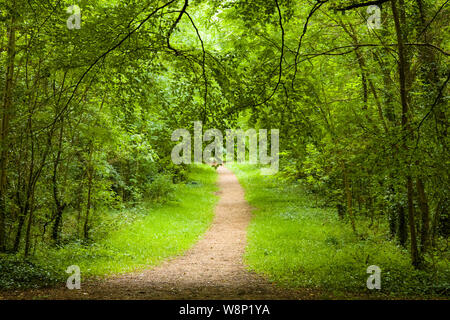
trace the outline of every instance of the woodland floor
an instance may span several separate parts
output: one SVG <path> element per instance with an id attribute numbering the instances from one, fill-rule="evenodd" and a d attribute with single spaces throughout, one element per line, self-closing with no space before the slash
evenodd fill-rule
<path id="1" fill-rule="evenodd" d="M 246 244 L 247 227 L 251 218 L 251 208 L 244 197 L 244 191 L 234 174 L 228 169 L 222 166 L 217 169 L 219 174 L 219 192 L 220 199 L 215 211 L 215 217 L 209 229 L 194 246 L 183 255 L 168 260 L 156 267 L 142 271 L 111 276 L 103 279 L 89 279 L 82 282 L 80 290 L 70 290 L 63 286 L 55 288 L 25 290 L 5 292 L 1 294 L 3 299 L 184 299 L 320 299 L 321 293 L 313 289 L 290 290 L 278 287 L 260 276 L 246 269 L 243 260 Z"/>

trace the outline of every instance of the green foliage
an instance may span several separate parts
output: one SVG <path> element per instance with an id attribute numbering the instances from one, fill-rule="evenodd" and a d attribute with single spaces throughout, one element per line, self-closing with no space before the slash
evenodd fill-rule
<path id="1" fill-rule="evenodd" d="M 47 265 L 39 261 L 25 260 L 21 257 L 7 254 L 0 254 L 0 289 L 6 289 L 29 288 L 31 287 L 38 288 L 54 285 L 59 282 L 63 281 L 64 277 L 60 270 L 48 264 Z"/>
<path id="2" fill-rule="evenodd" d="M 147 186 L 145 194 L 150 198 L 156 201 L 161 201 L 169 199 L 169 197 L 173 196 L 173 192 L 175 191 L 174 185 L 172 183 L 172 179 L 170 176 L 158 174 L 151 183 Z"/>
<path id="3" fill-rule="evenodd" d="M 449 198 L 448 124 L 449 38 L 448 10 L 443 0 L 393 1 L 382 7 L 382 29 L 368 29 L 365 7 L 336 11 L 356 1 L 280 1 L 244 0 L 228 1 L 202 0 L 190 1 L 184 13 L 180 1 L 166 2 L 167 6 L 157 9 L 155 1 L 80 0 L 81 29 L 68 30 L 66 23 L 71 1 L 49 1 L 0 0 L 0 84 L 2 129 L 0 139 L 0 252 L 12 252 L 30 259 L 60 246 L 77 243 L 94 246 L 91 251 L 107 257 L 115 254 L 96 247 L 96 241 L 105 238 L 109 231 L 139 220 L 146 203 L 170 203 L 180 191 L 174 184 L 183 184 L 188 179 L 187 168 L 171 163 L 172 131 L 181 128 L 192 129 L 192 122 L 201 120 L 205 128 L 229 129 L 233 128 L 280 129 L 280 182 L 302 185 L 316 207 L 337 207 L 340 217 L 335 226 L 350 222 L 358 235 L 372 240 L 367 224 L 389 230 L 386 237 L 408 250 L 417 269 L 446 262 L 450 231 Z M 333 248 L 343 245 L 338 235 L 330 234 L 319 243 Z M 286 217 L 299 215 L 295 206 L 282 214 Z M 385 254 L 400 257 L 389 244 Z M 393 12 L 396 6 L 402 17 L 397 21 Z M 360 250 L 372 254 L 365 241 Z M 416 238 L 407 230 L 417 230 Z M 326 216 L 337 216 L 328 210 Z"/>

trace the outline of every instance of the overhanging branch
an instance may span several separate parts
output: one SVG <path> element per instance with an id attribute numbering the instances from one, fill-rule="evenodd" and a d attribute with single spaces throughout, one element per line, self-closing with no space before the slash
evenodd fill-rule
<path id="1" fill-rule="evenodd" d="M 183 7 L 180 12 L 177 18 L 173 24 L 172 25 L 168 33 L 167 38 L 167 45 L 170 50 L 174 51 L 176 55 L 180 55 L 179 54 L 178 50 L 177 50 L 171 46 L 170 42 L 170 38 L 173 31 L 180 21 L 184 13 L 185 15 L 188 4 L 188 0 L 185 0 Z"/>
<path id="2" fill-rule="evenodd" d="M 358 8 L 365 7 L 373 5 L 375 5 L 379 6 L 386 2 L 391 1 L 389 0 L 379 0 L 375 1 L 370 1 L 362 3 L 358 3 L 350 5 L 345 7 L 339 8 L 335 8 L 336 11 L 346 11 Z"/>

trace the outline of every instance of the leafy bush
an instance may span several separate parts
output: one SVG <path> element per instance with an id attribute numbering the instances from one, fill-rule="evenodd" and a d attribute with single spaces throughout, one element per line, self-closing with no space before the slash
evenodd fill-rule
<path id="1" fill-rule="evenodd" d="M 175 187 L 170 176 L 161 174 L 157 174 L 151 183 L 147 184 L 145 193 L 147 198 L 151 199 L 157 202 L 164 202 L 172 198 Z"/>
<path id="2" fill-rule="evenodd" d="M 29 260 L 25 261 L 20 257 L 1 254 L 0 257 L 0 289 L 23 288 L 33 288 L 53 285 L 60 282 L 64 279 L 62 270 L 60 270 L 50 265 L 44 265 Z"/>

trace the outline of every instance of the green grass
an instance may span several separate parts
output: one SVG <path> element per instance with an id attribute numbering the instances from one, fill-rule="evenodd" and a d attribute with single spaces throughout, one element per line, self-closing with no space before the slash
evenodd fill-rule
<path id="1" fill-rule="evenodd" d="M 257 209 L 253 211 L 253 217 L 248 230 L 248 245 L 245 258 L 249 269 L 265 275 L 282 286 L 298 288 L 304 287 L 320 289 L 336 297 L 365 295 L 403 297 L 413 297 L 431 295 L 448 295 L 450 285 L 450 269 L 448 260 L 439 262 L 433 269 L 425 271 L 414 270 L 411 266 L 408 252 L 387 238 L 386 226 L 375 224 L 369 228 L 369 221 L 362 219 L 357 221 L 359 237 L 355 235 L 347 222 L 339 220 L 334 209 L 312 207 L 314 202 L 301 186 L 280 181 L 275 176 L 262 176 L 254 165 L 234 165 L 230 168 L 235 172 L 246 193 L 246 199 Z M 381 290 L 368 290 L 366 286 L 368 275 L 366 271 L 369 265 L 378 265 L 381 269 Z"/>
<path id="2" fill-rule="evenodd" d="M 163 204 L 152 204 L 143 212 L 139 212 L 139 218 L 129 224 L 110 232 L 100 240 L 88 245 L 73 242 L 58 250 L 43 247 L 29 262 L 21 262 L 15 257 L 0 257 L 3 261 L 0 265 L 0 275 L 3 279 L 0 283 L 0 287 L 16 287 L 39 286 L 60 281 L 68 277 L 65 271 L 69 265 L 79 265 L 82 277 L 91 276 L 104 276 L 110 274 L 127 272 L 156 265 L 169 257 L 181 254 L 195 243 L 199 236 L 204 233 L 212 221 L 217 197 L 213 194 L 217 189 L 216 181 L 217 175 L 214 169 L 205 165 L 191 167 L 187 184 L 176 185 L 176 192 L 173 200 Z M 15 279 L 10 274 L 18 275 Z M 125 216 L 118 214 L 118 218 Z"/>

